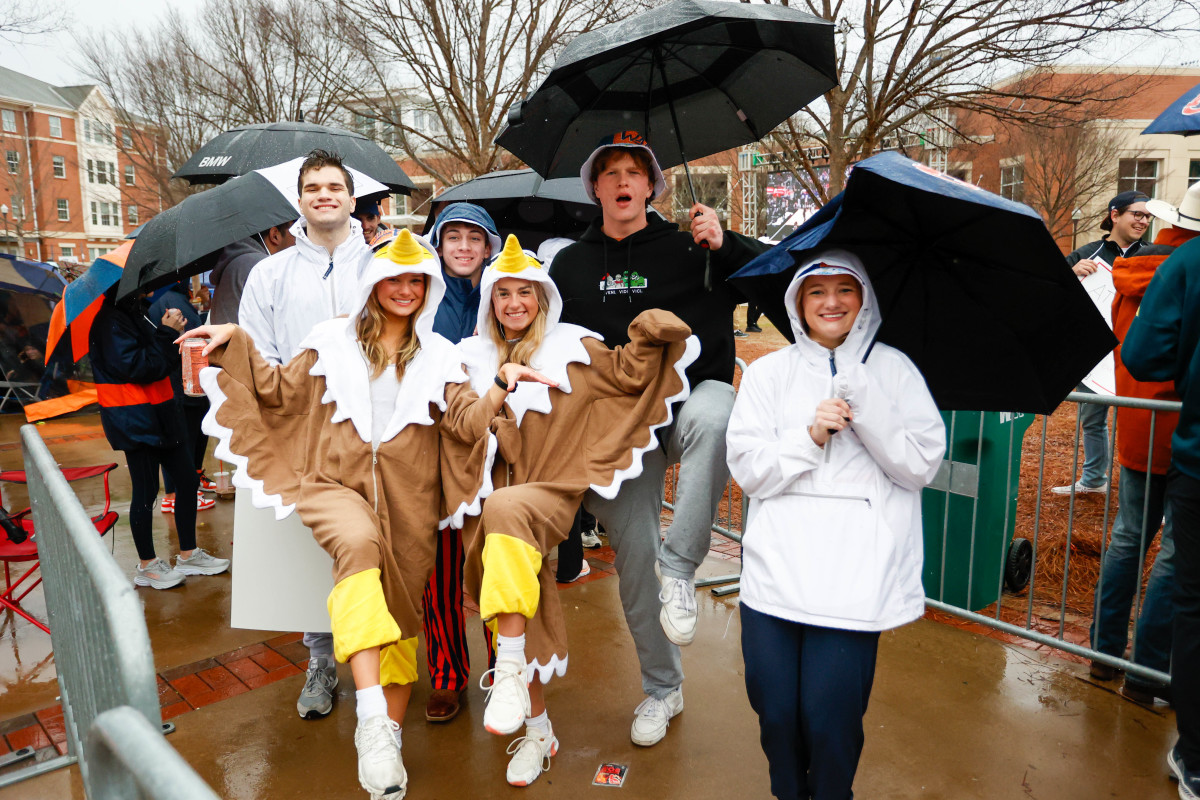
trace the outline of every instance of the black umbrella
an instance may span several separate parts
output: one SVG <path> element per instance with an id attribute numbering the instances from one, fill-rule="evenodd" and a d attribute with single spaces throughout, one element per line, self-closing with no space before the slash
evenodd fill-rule
<path id="1" fill-rule="evenodd" d="M 864 262 L 875 290 L 883 323 L 877 339 L 904 351 L 919 368 L 940 408 L 1051 413 L 1075 386 L 1118 342 L 1066 262 L 1040 216 L 1029 207 L 1002 198 L 894 153 L 881 153 L 854 166 L 845 190 L 779 245 L 745 264 L 730 280 L 791 339 L 792 331 L 782 296 L 796 269 L 819 251 L 835 247 L 851 251 Z"/>
<path id="2" fill-rule="evenodd" d="M 117 300 L 140 291 L 149 291 L 212 269 L 223 247 L 299 217 L 296 184 L 301 158 L 253 172 L 189 197 L 181 203 L 158 214 L 142 226 L 128 257 L 118 288 Z M 356 196 L 363 197 L 382 190 L 380 183 L 351 168 Z"/>
<path id="3" fill-rule="evenodd" d="M 217 184 L 240 175 L 306 155 L 314 149 L 323 149 L 339 155 L 347 165 L 378 180 L 393 192 L 408 195 L 416 187 L 391 156 L 375 142 L 357 133 L 308 123 L 280 122 L 244 126 L 224 132 L 202 146 L 172 177 L 185 179 L 193 184 Z"/>
<path id="4" fill-rule="evenodd" d="M 569 44 L 537 91 L 510 110 L 508 124 L 496 140 L 546 178 L 574 177 L 599 140 L 625 130 L 637 130 L 649 141 L 662 168 L 670 167 L 757 140 L 837 83 L 832 23 L 788 7 L 693 0 L 675 1 L 577 37 Z"/>
<path id="5" fill-rule="evenodd" d="M 495 221 L 501 234 L 515 233 L 524 247 L 535 248 L 550 235 L 577 238 L 600 212 L 600 208 L 588 196 L 578 176 L 546 181 L 530 169 L 492 172 L 450 188 L 434 199 L 424 229 L 427 233 L 432 231 L 438 212 L 452 202 L 469 202 L 483 207 Z"/>

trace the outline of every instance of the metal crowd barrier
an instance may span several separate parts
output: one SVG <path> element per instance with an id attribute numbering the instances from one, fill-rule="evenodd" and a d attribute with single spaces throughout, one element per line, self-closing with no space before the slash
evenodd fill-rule
<path id="1" fill-rule="evenodd" d="M 68 754 L 0 776 L 0 788 L 77 762 L 88 797 L 216 797 L 181 759 L 162 755 L 172 749 L 162 738 L 162 725 L 152 653 L 142 606 L 130 581 L 114 561 L 33 425 L 24 425 L 20 431 L 67 738 Z M 170 774 L 170 783 L 157 790 L 157 774 Z M 130 787 L 148 788 L 148 796 Z M 140 718 L 141 722 L 130 724 L 130 716 Z M 91 760 L 95 753 L 101 754 L 97 764 Z"/>
<path id="2" fill-rule="evenodd" d="M 981 414 L 974 463 L 968 463 L 971 455 L 948 448 L 945 463 L 931 488 L 943 490 L 948 513 L 951 495 L 970 500 L 969 525 L 951 525 L 951 514 L 945 513 L 941 526 L 942 551 L 932 559 L 927 545 L 926 606 L 1021 638 L 1117 668 L 1151 683 L 1169 684 L 1170 675 L 1135 663 L 1129 658 L 1115 657 L 1067 639 L 1068 587 L 1071 577 L 1072 542 L 1076 537 L 1077 497 L 1073 494 L 1057 501 L 1068 505 L 1068 522 L 1063 552 L 1061 588 L 1056 585 L 1057 605 L 1035 604 L 1044 499 L 1049 488 L 1045 485 L 1047 417 L 1041 418 L 1041 450 L 1038 459 L 1032 530 L 1016 528 L 1015 539 L 1028 538 L 1028 547 L 1017 559 L 1028 571 L 1024 588 L 1007 583 L 1013 537 L 1000 536 L 999 568 L 995 573 L 976 574 L 975 565 L 979 555 L 980 492 L 1004 490 L 1005 496 L 1019 486 L 1021 440 L 1015 436 L 1016 426 L 1009 425 L 1005 452 L 998 454 L 1003 463 L 999 484 L 980 489 L 985 482 L 978 467 L 984 456 L 984 420 Z M 1064 402 L 1143 409 L 1151 412 L 1149 473 L 1154 470 L 1153 443 L 1159 414 L 1180 411 L 1181 403 L 1073 392 Z M 986 587 L 996 588 L 994 607 L 986 613 L 939 599 L 929 585 L 944 586 L 948 578 L 965 580 L 967 598 Z M 1099 561 L 1103 565 L 1115 516 L 1114 478 L 1118 472 L 1115 414 L 1108 413 L 1110 478 L 1104 502 Z M 711 531 L 740 544 L 748 501 L 743 495 L 740 520 L 733 515 L 732 480 Z M 738 591 L 738 574 L 696 580 L 697 587 L 711 587 L 715 596 Z M 1080 447 L 1082 423 L 1077 414 L 1072 453 L 1071 484 L 1080 480 Z M 950 540 L 964 541 L 968 553 L 967 566 L 947 563 L 945 555 Z M 1145 519 L 1149 498 L 1144 501 L 1140 551 L 1145 551 L 1159 528 L 1160 520 Z M 1136 623 L 1141 611 L 1144 581 L 1139 579 L 1135 592 L 1132 617 L 1131 647 L 1137 653 Z M 955 439 L 955 427 L 962 424 L 956 411 L 949 416 L 948 441 Z M 1006 502 L 1001 521 L 1005 532 L 1014 523 Z M 1090 612 L 1077 621 L 1091 625 L 1097 602 L 1093 599 Z M 1093 592 L 1098 596 L 1105 576 L 1102 569 Z M 675 489 L 679 466 L 675 466 L 670 485 Z M 1001 421 L 1011 423 L 1016 415 L 1000 415 Z M 664 501 L 664 509 L 674 511 L 674 505 Z M 1053 632 L 1037 629 L 1057 626 Z M 938 573 L 936 579 L 930 577 L 929 570 Z"/>

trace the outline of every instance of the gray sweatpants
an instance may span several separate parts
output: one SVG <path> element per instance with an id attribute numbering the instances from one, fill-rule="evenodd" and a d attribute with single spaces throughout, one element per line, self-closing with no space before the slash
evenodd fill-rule
<path id="1" fill-rule="evenodd" d="M 682 684 L 683 674 L 679 648 L 668 640 L 659 623 L 659 583 L 653 571 L 656 559 L 665 576 L 691 579 L 708 552 L 711 525 L 729 476 L 726 460 L 726 431 L 735 396 L 732 385 L 712 380 L 699 383 L 679 410 L 673 424 L 659 431 L 663 445 L 644 454 L 642 475 L 622 484 L 617 497 L 609 501 L 589 491 L 584 504 L 605 528 L 616 555 L 620 594 L 627 624 L 634 639 L 641 668 L 644 693 L 661 699 Z M 677 462 L 681 465 L 674 505 L 674 518 L 664 535 L 660 525 L 666 468 Z"/>

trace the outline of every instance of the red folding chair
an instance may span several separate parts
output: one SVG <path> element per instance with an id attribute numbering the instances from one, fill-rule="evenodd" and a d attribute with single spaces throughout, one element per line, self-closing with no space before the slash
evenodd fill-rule
<path id="1" fill-rule="evenodd" d="M 38 570 L 40 563 L 37 550 L 36 534 L 30 508 L 17 512 L 8 517 L 25 532 L 26 538 L 21 542 L 14 542 L 4 530 L 0 528 L 0 560 L 4 565 L 5 590 L 0 596 L 0 606 L 11 610 L 47 633 L 50 628 L 21 607 L 21 600 L 42 582 L 41 576 L 25 584 Z M 99 514 L 91 519 L 101 537 L 112 529 L 118 520 L 118 514 L 110 509 L 109 473 L 117 467 L 116 462 L 104 465 L 63 469 L 62 473 L 68 482 L 103 476 L 105 509 Z M 28 482 L 24 470 L 0 471 L 0 481 L 24 484 Z M 25 563 L 34 563 L 14 581 L 10 571 L 10 564 Z"/>

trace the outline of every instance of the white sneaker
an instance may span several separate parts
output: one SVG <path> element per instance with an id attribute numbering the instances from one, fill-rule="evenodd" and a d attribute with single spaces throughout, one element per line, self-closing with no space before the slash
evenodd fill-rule
<path id="1" fill-rule="evenodd" d="M 603 543 L 597 534 L 595 530 L 582 531 L 581 538 L 583 548 L 592 549 L 601 547 Z"/>
<path id="2" fill-rule="evenodd" d="M 399 800 L 405 796 L 407 785 L 407 775 L 403 764 L 400 747 L 396 743 L 394 733 L 400 726 L 386 716 L 378 715 L 358 722 L 354 737 L 358 758 L 358 775 L 361 785 L 371 796 L 372 800 Z"/>
<path id="3" fill-rule="evenodd" d="M 631 730 L 631 739 L 634 744 L 641 746 L 651 746 L 663 740 L 671 719 L 683 710 L 682 688 L 677 688 L 661 699 L 648 696 L 635 708 L 635 718 Z"/>
<path id="4" fill-rule="evenodd" d="M 1058 495 L 1084 494 L 1091 493 L 1105 493 L 1108 489 L 1108 481 L 1102 484 L 1094 487 L 1084 485 L 1082 481 L 1077 481 L 1075 484 L 1055 487 L 1051 488 L 1052 493 Z"/>
<path id="5" fill-rule="evenodd" d="M 494 669 L 487 672 L 481 677 L 480 686 L 484 688 L 484 681 L 488 675 L 492 675 L 492 684 L 487 690 L 486 703 L 484 713 L 484 727 L 489 732 L 498 735 L 506 735 L 516 732 L 531 714 L 531 705 L 526 677 L 526 669 L 524 664 L 515 660 L 506 659 L 497 661 Z"/>
<path id="6" fill-rule="evenodd" d="M 662 576 L 658 562 L 655 562 L 655 573 L 659 580 L 661 588 L 659 598 L 662 605 L 659 618 L 662 627 L 668 639 L 678 646 L 690 645 L 694 638 L 698 614 L 695 598 L 694 580 L 688 580 Z"/>
<path id="7" fill-rule="evenodd" d="M 506 775 L 509 784 L 515 786 L 527 786 L 537 779 L 542 773 L 549 770 L 551 757 L 558 753 L 559 743 L 549 728 L 544 732 L 527 727 L 526 735 L 515 740 L 507 747 L 507 753 L 514 755 L 508 765 Z"/>
<path id="8" fill-rule="evenodd" d="M 156 558 L 144 568 L 138 563 L 133 581 L 136 586 L 149 586 L 155 589 L 168 589 L 183 583 L 186 579 L 185 575 L 181 572 L 172 568 L 168 562 L 160 558 Z"/>

